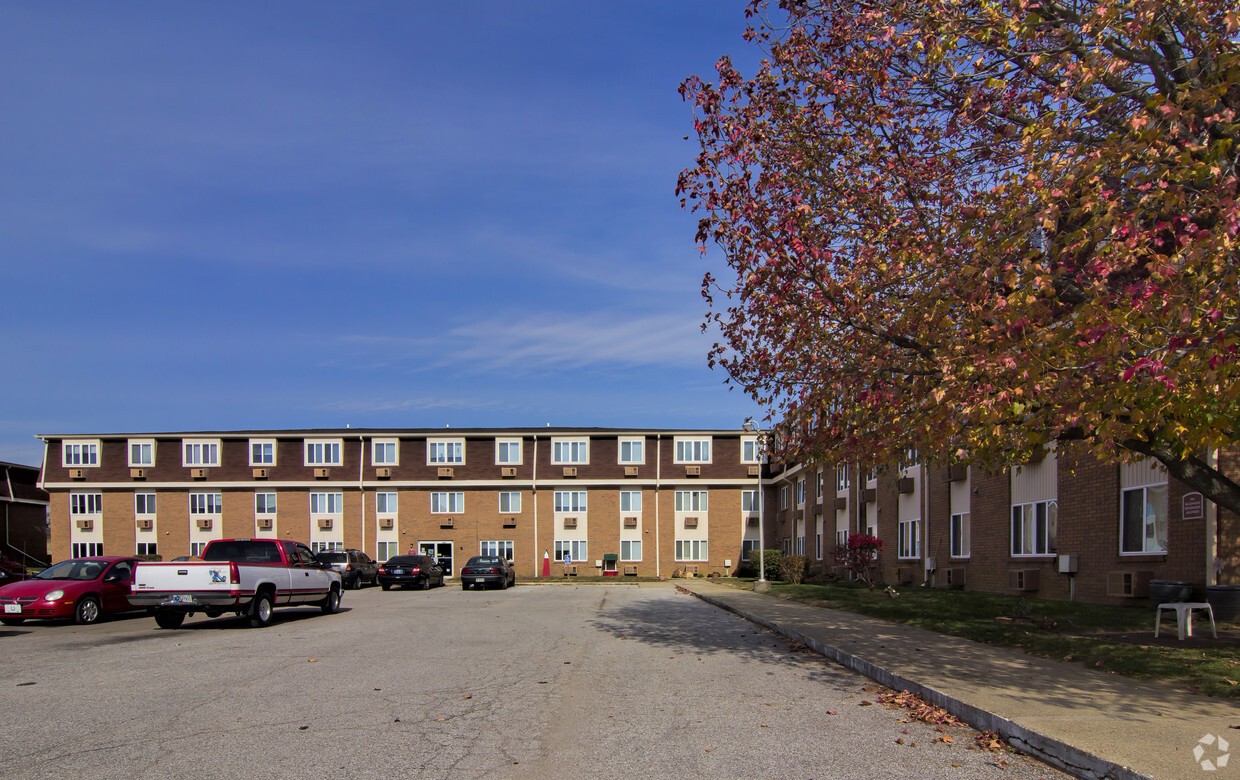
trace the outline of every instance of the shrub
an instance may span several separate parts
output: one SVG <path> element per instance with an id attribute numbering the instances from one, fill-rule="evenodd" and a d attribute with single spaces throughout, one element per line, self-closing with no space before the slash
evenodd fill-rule
<path id="1" fill-rule="evenodd" d="M 765 567 L 767 579 L 780 577 L 780 562 L 783 556 L 781 551 L 777 549 L 765 548 Z M 758 576 L 760 571 L 759 564 L 759 551 L 756 549 L 750 549 L 748 568 L 751 572 L 751 576 Z"/>
<path id="2" fill-rule="evenodd" d="M 844 547 L 836 546 L 833 557 L 836 563 L 845 567 L 860 581 L 865 583 L 871 590 L 874 586 L 872 575 L 872 569 L 884 544 L 882 540 L 876 537 L 864 534 L 850 534 Z"/>
<path id="3" fill-rule="evenodd" d="M 781 558 L 779 571 L 781 579 L 790 584 L 801 584 L 808 569 L 808 558 L 803 555 L 788 555 Z"/>

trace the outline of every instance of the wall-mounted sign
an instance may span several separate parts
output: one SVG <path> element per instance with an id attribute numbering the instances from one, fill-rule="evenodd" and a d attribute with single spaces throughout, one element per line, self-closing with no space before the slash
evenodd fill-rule
<path id="1" fill-rule="evenodd" d="M 1182 499 L 1182 508 L 1181 517 L 1185 520 L 1195 520 L 1204 518 L 1204 497 L 1200 492 L 1186 493 Z"/>

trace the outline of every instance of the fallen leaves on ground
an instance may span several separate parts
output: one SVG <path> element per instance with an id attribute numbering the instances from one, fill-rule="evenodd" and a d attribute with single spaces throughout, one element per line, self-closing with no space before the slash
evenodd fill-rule
<path id="1" fill-rule="evenodd" d="M 879 701 L 891 708 L 902 708 L 908 711 L 909 715 L 908 720 L 915 720 L 931 724 L 951 726 L 965 726 L 966 724 L 942 708 L 925 702 L 921 697 L 906 690 L 902 692 L 889 691 L 878 695 Z"/>

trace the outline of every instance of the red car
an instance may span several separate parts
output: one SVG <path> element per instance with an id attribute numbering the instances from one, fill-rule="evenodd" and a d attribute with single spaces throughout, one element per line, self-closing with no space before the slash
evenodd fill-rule
<path id="1" fill-rule="evenodd" d="M 128 601 L 135 558 L 100 556 L 62 561 L 25 580 L 0 587 L 0 622 L 6 625 L 18 625 L 30 618 L 73 618 L 78 625 L 95 623 L 108 613 L 133 611 L 134 607 Z"/>

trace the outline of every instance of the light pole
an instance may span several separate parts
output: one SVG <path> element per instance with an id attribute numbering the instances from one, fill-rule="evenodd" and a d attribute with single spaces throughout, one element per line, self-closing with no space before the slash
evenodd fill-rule
<path id="1" fill-rule="evenodd" d="M 758 436 L 755 440 L 755 459 L 757 463 L 757 489 L 756 493 L 759 531 L 759 583 L 766 583 L 765 572 L 763 498 L 761 472 L 762 458 L 760 445 L 761 441 L 761 432 L 751 416 L 744 421 L 742 429 L 749 433 L 758 432 Z"/>

